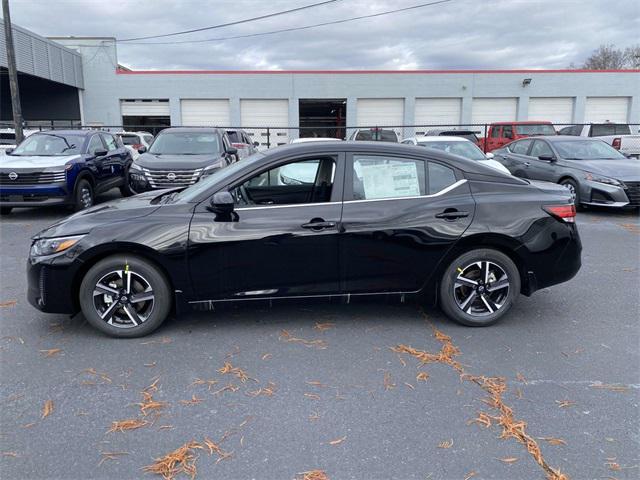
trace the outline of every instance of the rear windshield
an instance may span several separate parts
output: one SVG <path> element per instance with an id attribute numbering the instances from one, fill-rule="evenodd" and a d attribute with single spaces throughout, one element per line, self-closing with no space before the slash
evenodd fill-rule
<path id="1" fill-rule="evenodd" d="M 397 136 L 393 130 L 373 129 L 375 130 L 360 130 L 356 136 L 355 140 L 360 141 L 373 141 L 394 142 L 398 142 Z"/>
<path id="2" fill-rule="evenodd" d="M 214 133 L 202 132 L 177 132 L 173 133 L 162 133 L 157 137 L 150 148 L 149 153 L 159 155 L 197 155 L 216 154 L 220 152 L 218 135 Z"/>
<path id="3" fill-rule="evenodd" d="M 140 144 L 140 140 L 138 136 L 129 134 L 130 135 L 120 135 L 120 137 L 124 145 L 129 145 L 129 146 L 133 145 Z"/>
<path id="4" fill-rule="evenodd" d="M 525 124 L 521 125 L 515 125 L 516 133 L 519 135 L 556 135 L 556 132 L 553 126 L 548 124 Z"/>
<path id="5" fill-rule="evenodd" d="M 431 141 L 429 142 L 419 142 L 418 145 L 428 148 L 435 149 L 448 153 L 464 157 L 473 160 L 486 160 L 485 156 L 479 148 L 471 142 L 461 141 Z"/>
<path id="6" fill-rule="evenodd" d="M 233 143 L 243 143 L 243 141 L 240 132 L 236 131 L 227 131 L 228 136 L 232 144 Z"/>
<path id="7" fill-rule="evenodd" d="M 562 158 L 572 160 L 616 159 L 624 159 L 626 157 L 606 143 L 602 141 L 585 139 L 586 140 L 568 141 L 564 141 L 554 142 L 553 145 Z"/>
<path id="8" fill-rule="evenodd" d="M 631 134 L 631 130 L 629 125 L 623 124 L 593 124 L 591 128 L 590 136 L 595 137 L 599 136 L 616 135 L 626 135 Z"/>

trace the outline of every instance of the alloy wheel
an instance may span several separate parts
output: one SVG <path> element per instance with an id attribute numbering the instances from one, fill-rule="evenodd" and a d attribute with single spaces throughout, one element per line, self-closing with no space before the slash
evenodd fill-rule
<path id="1" fill-rule="evenodd" d="M 93 304 L 96 311 L 102 320 L 108 324 L 120 328 L 131 328 L 136 327 L 145 322 L 152 313 L 155 302 L 155 296 L 150 283 L 141 275 L 129 269 L 111 271 L 97 281 L 93 291 Z"/>
<path id="2" fill-rule="evenodd" d="M 88 208 L 92 206 L 93 205 L 93 201 L 91 192 L 90 188 L 86 187 L 83 187 L 80 192 L 80 200 L 83 208 Z"/>
<path id="3" fill-rule="evenodd" d="M 575 186 L 571 183 L 567 182 L 562 184 L 564 187 L 568 189 L 571 194 L 572 201 L 575 203 L 576 197 L 576 190 Z"/>
<path id="4" fill-rule="evenodd" d="M 458 274 L 453 285 L 453 296 L 458 307 L 464 312 L 472 316 L 481 317 L 491 315 L 498 311 L 505 303 L 508 297 L 510 286 L 509 278 L 505 270 L 495 262 L 487 261 L 479 261 L 470 264 L 463 268 L 458 268 Z"/>

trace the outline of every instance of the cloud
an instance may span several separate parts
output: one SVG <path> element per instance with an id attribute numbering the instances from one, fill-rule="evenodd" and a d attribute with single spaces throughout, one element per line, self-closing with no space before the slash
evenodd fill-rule
<path id="1" fill-rule="evenodd" d="M 631 0 L 595 0 L 453 0 L 448 3 L 386 16 L 300 31 L 250 38 L 196 44 L 146 45 L 118 44 L 119 62 L 136 69 L 391 69 L 566 68 L 570 63 L 581 64 L 591 52 L 601 44 L 613 44 L 624 47 L 637 42 L 640 19 L 640 1 Z M 126 38 L 166 33 L 236 20 L 310 4 L 314 0 L 156 0 L 149 2 L 134 0 L 13 0 L 11 4 L 13 22 L 42 35 L 108 36 Z M 335 3 L 265 20 L 193 34 L 148 41 L 191 40 L 250 34 L 335 20 L 419 4 L 425 0 L 372 1 L 368 0 L 342 0 Z"/>

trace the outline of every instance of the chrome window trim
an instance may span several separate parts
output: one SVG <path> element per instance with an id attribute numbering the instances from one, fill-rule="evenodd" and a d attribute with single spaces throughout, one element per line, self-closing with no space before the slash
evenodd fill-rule
<path id="1" fill-rule="evenodd" d="M 241 207 L 233 209 L 237 211 L 271 209 L 281 208 L 304 207 L 330 205 L 345 203 L 355 203 L 372 202 L 415 199 L 430 198 L 437 197 L 449 192 L 462 185 L 467 183 L 467 179 L 461 179 L 440 191 L 433 194 L 416 196 L 392 197 L 376 199 L 354 200 L 346 200 L 342 202 L 339 201 L 331 202 L 305 203 L 284 205 L 272 205 L 249 207 Z"/>

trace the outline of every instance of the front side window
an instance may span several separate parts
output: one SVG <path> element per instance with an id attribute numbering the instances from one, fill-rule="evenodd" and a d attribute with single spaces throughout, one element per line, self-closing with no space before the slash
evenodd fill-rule
<path id="1" fill-rule="evenodd" d="M 435 194 L 452 185 L 456 182 L 456 176 L 454 170 L 444 165 L 434 162 L 428 162 L 429 194 Z"/>
<path id="2" fill-rule="evenodd" d="M 532 140 L 521 140 L 510 145 L 509 150 L 513 153 L 515 154 L 526 155 Z"/>
<path id="3" fill-rule="evenodd" d="M 503 128 L 503 137 L 505 138 L 512 139 L 513 137 L 513 127 L 510 125 L 505 125 Z"/>
<path id="4" fill-rule="evenodd" d="M 215 133 L 203 132 L 173 132 L 169 133 L 161 133 L 155 140 L 149 150 L 149 153 L 159 155 L 205 155 L 218 154 L 220 150 L 219 136 Z"/>
<path id="5" fill-rule="evenodd" d="M 333 157 L 298 160 L 277 166 L 257 174 L 231 190 L 238 206 L 271 205 L 289 205 L 296 204 L 329 202 L 331 197 L 336 165 Z"/>
<path id="6" fill-rule="evenodd" d="M 85 139 L 84 135 L 61 134 L 49 133 L 40 133 L 29 136 L 12 152 L 12 155 L 19 156 L 47 156 L 72 155 L 80 153 Z"/>
<path id="7" fill-rule="evenodd" d="M 109 134 L 101 134 L 103 138 L 108 150 L 111 151 L 116 150 L 118 147 L 116 142 L 113 136 Z"/>
<path id="8" fill-rule="evenodd" d="M 540 140 L 536 140 L 533 144 L 531 151 L 529 155 L 533 157 L 547 156 L 552 157 L 554 156 L 553 152 L 549 146 L 546 142 Z"/>
<path id="9" fill-rule="evenodd" d="M 491 133 L 491 138 L 498 138 L 502 135 L 501 134 L 502 127 L 498 126 L 496 126 L 492 128 Z"/>
<path id="10" fill-rule="evenodd" d="M 354 155 L 353 162 L 353 200 L 365 200 L 407 197 L 425 195 L 425 161 L 395 157 L 365 155 Z"/>
<path id="11" fill-rule="evenodd" d="M 88 147 L 88 153 L 93 154 L 98 150 L 104 150 L 104 146 L 101 140 L 99 135 L 93 135 L 90 140 Z"/>

